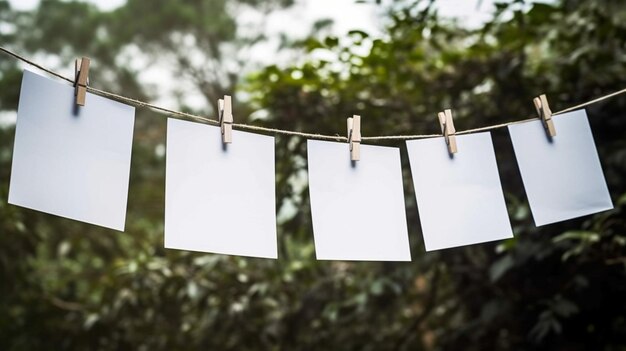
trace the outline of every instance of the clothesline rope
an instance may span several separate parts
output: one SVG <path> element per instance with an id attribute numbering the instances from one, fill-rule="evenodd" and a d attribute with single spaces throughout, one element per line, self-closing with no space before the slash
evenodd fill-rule
<path id="1" fill-rule="evenodd" d="M 87 86 L 87 91 L 101 96 L 106 97 L 130 104 L 136 107 L 144 107 L 173 116 L 183 117 L 200 121 L 213 125 L 219 125 L 218 120 L 179 111 L 173 110 L 146 102 L 113 93 Z M 286 135 L 298 136 L 310 139 L 337 141 L 347 141 L 347 137 L 338 135 L 326 135 L 271 128 L 238 123 L 232 123 L 235 129 Z M 0 51 L 14 58 L 39 69 L 49 74 L 73 84 L 74 80 L 66 77 L 1 46 Z M 440 134 L 422 134 L 420 135 L 402 135 L 380 136 L 368 136 L 360 138 L 364 141 L 393 140 L 406 140 L 436 137 L 443 136 Z M 621 94 L 626 93 L 626 88 L 620 90 L 574 106 L 569 107 L 553 113 L 553 115 L 557 115 L 579 109 L 583 107 L 597 103 Z M 459 131 L 455 134 L 459 135 L 491 130 L 538 119 L 538 117 L 494 125 Z"/>

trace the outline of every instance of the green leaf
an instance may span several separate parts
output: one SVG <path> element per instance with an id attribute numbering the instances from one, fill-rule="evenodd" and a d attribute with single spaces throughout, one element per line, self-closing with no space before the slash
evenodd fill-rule
<path id="1" fill-rule="evenodd" d="M 515 265 L 515 261 L 511 255 L 505 255 L 491 265 L 489 272 L 491 282 L 496 282 L 510 270 Z"/>

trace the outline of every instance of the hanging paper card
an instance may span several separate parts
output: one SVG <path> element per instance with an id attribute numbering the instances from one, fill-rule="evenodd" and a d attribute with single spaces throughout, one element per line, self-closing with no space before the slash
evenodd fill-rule
<path id="1" fill-rule="evenodd" d="M 323 260 L 403 261 L 411 261 L 407 229 L 399 149 L 387 147 L 361 145 L 359 161 L 351 162 L 349 149 L 346 143 L 327 142 L 308 140 L 308 155 L 309 185 L 314 237 L 317 258 Z"/>
<path id="2" fill-rule="evenodd" d="M 407 141 L 407 147 L 426 251 L 436 250 L 509 238 L 513 236 L 502 191 L 491 136 L 488 132 L 468 135 L 456 135 L 458 152 L 450 157 L 444 138 L 437 138 Z"/>
<path id="3" fill-rule="evenodd" d="M 134 108 L 87 92 L 87 104 L 82 107 L 76 107 L 73 87 L 38 75 L 29 71 L 24 71 L 18 111 L 8 203 L 118 230 L 124 230 L 128 190 L 134 119 Z"/>
<path id="4" fill-rule="evenodd" d="M 540 120 L 516 124 L 508 127 L 520 171 L 535 223 L 539 226 L 595 213 L 613 208 L 611 198 L 604 177 L 585 110 L 576 111 L 552 117 L 557 135 L 550 141 Z"/>
<path id="5" fill-rule="evenodd" d="M 233 143 L 222 144 L 221 129 L 217 127 L 168 118 L 167 139 L 165 226 L 165 247 L 177 249 L 256 257 L 277 258 L 277 246 L 275 205 L 274 138 L 245 132 L 233 131 Z"/>

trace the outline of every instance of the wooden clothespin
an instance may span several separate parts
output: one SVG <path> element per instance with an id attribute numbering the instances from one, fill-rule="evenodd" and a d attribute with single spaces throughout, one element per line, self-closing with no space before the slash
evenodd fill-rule
<path id="1" fill-rule="evenodd" d="M 552 113 L 550 108 L 545 94 L 543 94 L 538 97 L 534 98 L 533 100 L 535 107 L 544 127 L 549 138 L 556 137 L 556 131 L 552 117 Z"/>
<path id="2" fill-rule="evenodd" d="M 225 94 L 224 99 L 218 99 L 219 122 L 221 130 L 222 139 L 223 144 L 232 143 L 232 126 L 233 122 L 232 105 L 232 101 L 231 96 Z"/>
<path id="3" fill-rule="evenodd" d="M 452 115 L 450 109 L 447 109 L 442 112 L 438 112 L 438 117 L 442 132 L 446 142 L 448 149 L 449 154 L 457 153 L 458 149 L 457 150 L 456 138 L 455 134 L 456 132 L 453 121 Z"/>
<path id="4" fill-rule="evenodd" d="M 88 57 L 82 57 L 79 64 L 79 59 L 75 59 L 75 82 L 74 84 L 75 88 L 75 92 L 76 104 L 81 106 L 85 105 L 86 96 L 88 81 L 89 70 L 90 60 Z"/>
<path id="5" fill-rule="evenodd" d="M 348 142 L 350 151 L 351 161 L 358 161 L 360 158 L 360 153 L 361 131 L 361 122 L 360 124 L 361 117 L 358 115 L 353 115 L 353 117 L 347 118 L 347 124 Z"/>

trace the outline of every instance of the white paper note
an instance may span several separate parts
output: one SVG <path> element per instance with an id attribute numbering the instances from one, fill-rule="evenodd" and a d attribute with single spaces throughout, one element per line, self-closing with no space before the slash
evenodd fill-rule
<path id="1" fill-rule="evenodd" d="M 608 210 L 613 208 L 611 198 L 604 177 L 585 110 L 579 110 L 552 117 L 557 134 L 550 143 L 541 121 L 534 121 L 512 125 L 508 127 L 522 178 L 535 223 L 539 226 Z"/>
<path id="2" fill-rule="evenodd" d="M 125 223 L 134 120 L 134 108 L 87 92 L 85 107 L 76 107 L 73 86 L 55 81 L 28 71 L 24 71 L 19 103 L 9 195 L 9 203 L 89 223 L 123 231 Z"/>
<path id="3" fill-rule="evenodd" d="M 309 186 L 315 246 L 317 259 L 324 260 L 400 261 L 411 261 L 407 229 L 399 149 L 387 147 L 361 145 L 361 159 L 352 165 L 348 144 L 308 140 L 308 156 Z"/>
<path id="4" fill-rule="evenodd" d="M 513 236 L 500 181 L 490 133 L 478 133 L 476 134 L 456 136 L 458 152 L 450 158 L 444 137 L 428 139 L 407 141 L 407 147 L 426 251 L 456 247 L 509 238 Z"/>
<path id="5" fill-rule="evenodd" d="M 176 249 L 255 257 L 277 258 L 277 249 L 275 196 L 274 137 L 236 131 L 232 132 L 233 143 L 223 148 L 220 127 L 211 126 L 168 118 L 167 137 L 165 227 L 165 247 Z"/>

